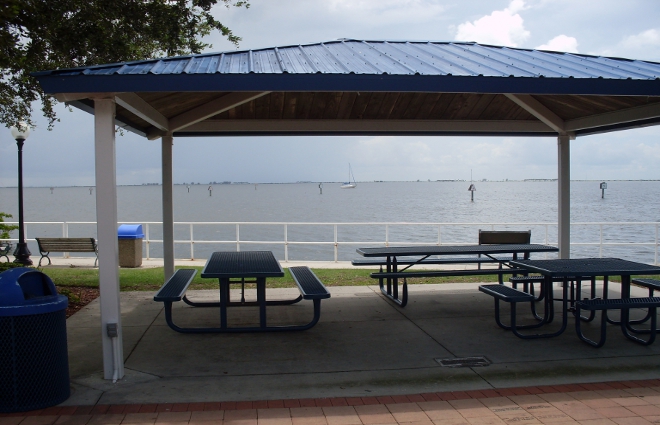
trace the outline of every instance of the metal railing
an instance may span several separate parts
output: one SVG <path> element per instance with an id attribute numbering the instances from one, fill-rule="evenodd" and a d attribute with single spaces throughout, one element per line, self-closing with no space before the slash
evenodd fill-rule
<path id="1" fill-rule="evenodd" d="M 175 245 L 189 245 L 190 259 L 195 259 L 195 246 L 200 244 L 227 245 L 234 245 L 239 252 L 242 245 L 282 245 L 284 249 L 284 261 L 289 261 L 289 246 L 334 246 L 334 262 L 338 261 L 340 247 L 344 246 L 437 245 L 467 245 L 475 243 L 474 229 L 503 230 L 514 228 L 542 228 L 543 232 L 532 232 L 533 243 L 556 245 L 556 240 L 551 240 L 549 235 L 556 236 L 556 231 L 551 233 L 550 228 L 557 228 L 557 223 L 539 222 L 464 223 L 410 222 L 361 222 L 357 223 L 309 222 L 175 222 Z M 570 224 L 573 239 L 580 228 L 598 228 L 598 241 L 571 242 L 571 247 L 588 246 L 597 246 L 599 254 L 602 258 L 604 248 L 615 246 L 632 248 L 639 247 L 653 247 L 654 264 L 658 264 L 660 222 L 575 222 Z M 332 237 L 327 240 L 292 240 L 291 229 L 311 226 L 317 228 L 332 227 Z M 241 229 L 255 226 L 281 227 L 281 238 L 267 240 L 241 239 Z M 69 237 L 71 227 L 93 226 L 92 233 L 96 233 L 95 222 L 25 222 L 26 239 L 34 242 L 34 237 L 28 237 L 28 230 L 40 226 L 59 226 L 61 230 L 61 237 Z M 195 237 L 195 229 L 202 226 L 229 227 L 234 228 L 232 237 L 214 240 Z M 414 227 L 436 228 L 431 236 L 429 229 L 424 230 L 424 237 L 413 240 L 392 240 L 392 228 L 409 228 Z M 367 240 L 359 240 L 341 239 L 339 230 L 360 228 L 373 227 L 380 228 L 380 231 L 369 231 L 368 235 L 384 232 L 384 238 L 370 236 Z M 162 222 L 141 222 L 145 227 L 145 258 L 150 259 L 152 244 L 162 244 L 163 240 L 152 236 L 156 227 L 162 234 Z M 649 241 L 639 242 L 636 235 L 620 236 L 628 229 L 639 226 L 650 229 L 645 234 Z M 605 236 L 604 229 L 614 227 L 618 232 L 616 238 Z M 43 236 L 57 237 L 53 231 L 40 229 Z M 444 240 L 446 232 L 459 240 Z M 180 237 L 184 233 L 188 233 L 185 238 Z M 7 224 L 17 224 L 17 222 L 7 222 Z M 402 233 L 410 236 L 410 231 Z M 83 236 L 90 236 L 89 231 Z"/>

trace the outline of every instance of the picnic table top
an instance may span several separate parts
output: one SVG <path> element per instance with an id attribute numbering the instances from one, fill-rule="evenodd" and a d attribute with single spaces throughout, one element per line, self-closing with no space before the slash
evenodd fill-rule
<path id="1" fill-rule="evenodd" d="M 236 252 L 230 251 L 226 252 L 220 251 L 212 254 L 201 273 L 201 278 L 249 278 L 272 277 L 284 277 L 284 272 L 279 263 L 276 259 L 271 251 L 246 251 Z"/>
<path id="2" fill-rule="evenodd" d="M 485 254 L 505 254 L 522 253 L 545 252 L 555 252 L 559 249 L 553 246 L 536 244 L 484 244 L 482 245 L 456 245 L 422 246 L 390 247 L 357 248 L 356 252 L 365 257 L 407 256 L 448 255 Z"/>
<path id="3" fill-rule="evenodd" d="M 620 276 L 641 275 L 660 274 L 660 267 L 632 261 L 615 258 L 582 258 L 580 259 L 561 259 L 539 260 L 519 260 L 511 261 L 510 264 L 516 267 L 524 268 L 544 275 L 557 277 L 568 276 Z"/>

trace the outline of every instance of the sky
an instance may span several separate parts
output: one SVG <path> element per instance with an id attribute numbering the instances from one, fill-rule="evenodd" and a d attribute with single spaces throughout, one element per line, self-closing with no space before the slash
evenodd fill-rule
<path id="1" fill-rule="evenodd" d="M 471 41 L 502 46 L 544 49 L 647 60 L 660 62 L 660 0 L 646 0 L 438 0 L 252 0 L 250 9 L 215 7 L 214 15 L 242 38 L 240 50 L 330 41 L 340 38 L 383 40 Z M 493 137 L 298 137 L 174 138 L 174 183 L 206 183 L 217 181 L 273 183 L 304 181 L 340 182 L 347 179 L 349 162 L 357 181 L 390 180 L 483 180 L 553 179 L 557 177 L 557 138 Z M 33 129 L 23 149 L 25 186 L 94 186 L 93 116 L 74 108 L 71 112 L 61 103 L 56 109 L 60 120 L 51 132 L 36 106 L 37 128 Z M 573 179 L 607 180 L 624 179 L 660 179 L 660 126 L 641 129 L 581 137 L 571 142 L 571 175 Z M 150 141 L 131 133 L 117 134 L 117 184 L 161 183 L 160 158 L 160 140 Z M 0 129 L 0 187 L 17 186 L 17 149 L 8 129 Z M 205 40 L 214 46 L 207 51 L 231 51 L 237 48 L 216 33 Z"/>

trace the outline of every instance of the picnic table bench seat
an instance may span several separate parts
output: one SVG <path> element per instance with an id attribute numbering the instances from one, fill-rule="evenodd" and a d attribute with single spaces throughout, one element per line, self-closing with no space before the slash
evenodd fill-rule
<path id="1" fill-rule="evenodd" d="M 397 259 L 397 265 L 414 265 L 418 264 L 423 265 L 463 264 L 477 264 L 492 263 L 496 264 L 500 261 L 509 261 L 513 260 L 513 256 L 503 257 L 497 256 L 497 261 L 487 257 L 467 257 L 445 258 L 429 258 L 421 260 L 411 259 Z M 350 263 L 354 266 L 387 266 L 387 260 L 378 258 L 360 258 L 358 259 L 353 259 Z"/>
<path id="2" fill-rule="evenodd" d="M 299 266 L 297 267 L 290 267 L 289 270 L 301 293 L 303 299 L 308 299 L 317 300 L 329 298 L 331 296 L 324 285 L 312 271 L 309 267 L 303 266 Z"/>
<path id="3" fill-rule="evenodd" d="M 629 320 L 622 319 L 620 324 L 623 334 L 629 339 L 643 345 L 649 345 L 654 342 L 657 331 L 657 308 L 660 307 L 660 297 L 645 297 L 643 298 L 603 299 L 599 298 L 582 300 L 575 302 L 575 314 L 578 318 L 581 310 L 596 311 L 621 310 L 644 308 L 649 309 L 650 323 L 650 328 L 646 330 L 640 330 L 632 328 Z M 608 322 L 606 314 L 601 314 L 600 336 L 597 342 L 585 336 L 581 327 L 581 320 L 576 320 L 576 332 L 581 340 L 596 348 L 603 346 L 606 340 L 606 327 Z M 636 336 L 631 333 L 648 333 L 649 337 L 645 340 Z"/>
<path id="4" fill-rule="evenodd" d="M 653 297 L 654 291 L 660 290 L 660 280 L 656 279 L 646 278 L 635 278 L 631 280 L 632 284 L 639 286 L 644 287 L 649 289 L 649 297 Z"/>
<path id="5" fill-rule="evenodd" d="M 195 269 L 178 269 L 164 284 L 154 297 L 154 301 L 169 303 L 181 301 L 184 295 L 197 272 Z"/>
<path id="6" fill-rule="evenodd" d="M 370 274 L 370 277 L 379 279 L 390 278 L 415 278 L 436 277 L 459 276 L 482 275 L 490 275 L 519 274 L 527 271 L 523 269 L 505 268 L 501 269 L 488 269 L 466 270 L 427 270 L 411 272 L 407 271 L 391 272 L 375 272 Z"/>
<path id="7" fill-rule="evenodd" d="M 194 307 L 221 307 L 219 302 L 196 302 L 188 300 L 185 294 L 198 270 L 192 269 L 178 269 L 163 285 L 154 297 L 154 301 L 163 302 L 166 322 L 173 330 L 184 333 L 235 332 L 256 332 L 305 330 L 314 326 L 320 320 L 320 303 L 322 299 L 330 298 L 331 295 L 323 284 L 313 272 L 308 267 L 302 266 L 300 267 L 293 267 L 289 269 L 301 295 L 297 298 L 290 300 L 280 300 L 266 301 L 261 307 L 268 305 L 289 305 L 304 300 L 312 300 L 314 312 L 312 320 L 308 324 L 298 325 L 268 326 L 258 327 L 232 327 L 210 328 L 183 328 L 173 323 L 172 315 L 172 306 L 174 302 L 182 301 Z M 258 306 L 257 302 L 249 301 L 245 303 L 244 299 L 239 302 L 228 302 L 229 305 Z"/>
<path id="8" fill-rule="evenodd" d="M 518 330 L 537 328 L 544 324 L 535 314 L 535 318 L 540 321 L 534 324 L 522 325 L 517 325 L 516 320 L 517 313 L 516 304 L 522 302 L 529 302 L 531 306 L 535 301 L 535 296 L 529 293 L 501 284 L 490 284 L 486 285 L 480 285 L 478 289 L 482 292 L 493 297 L 494 301 L 495 321 L 499 327 L 506 330 L 510 330 L 518 337 L 524 339 L 540 338 L 552 335 L 538 334 L 522 334 Z M 504 324 L 501 320 L 500 315 L 500 301 L 506 302 L 510 304 L 510 318 L 509 325 Z"/>
<path id="9" fill-rule="evenodd" d="M 48 264 L 51 265 L 51 260 L 48 255 L 52 252 L 92 252 L 96 254 L 94 266 L 96 266 L 98 261 L 98 247 L 94 238 L 36 238 L 41 256 L 38 265 L 41 266 L 41 263 L 44 258 L 48 258 Z"/>

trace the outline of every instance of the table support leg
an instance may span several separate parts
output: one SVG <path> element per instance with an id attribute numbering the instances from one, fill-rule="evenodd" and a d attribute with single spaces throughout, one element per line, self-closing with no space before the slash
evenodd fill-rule
<path id="1" fill-rule="evenodd" d="M 394 278 L 392 284 L 393 288 L 391 294 L 394 299 L 398 299 L 398 278 Z M 393 259 L 393 272 L 396 273 L 398 268 L 397 265 L 397 261 L 395 256 Z"/>
<path id="2" fill-rule="evenodd" d="M 262 328 L 267 328 L 266 305 L 266 278 L 257 278 L 257 302 L 259 306 L 260 326 Z"/>
<path id="3" fill-rule="evenodd" d="M 230 284 L 229 279 L 223 278 L 219 278 L 220 294 L 220 325 L 221 329 L 227 329 L 227 309 L 229 301 Z"/>

